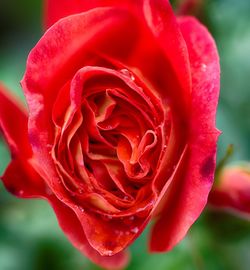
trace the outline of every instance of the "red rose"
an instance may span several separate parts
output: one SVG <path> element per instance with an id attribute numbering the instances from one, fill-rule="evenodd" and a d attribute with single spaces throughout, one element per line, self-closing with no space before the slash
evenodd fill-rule
<path id="1" fill-rule="evenodd" d="M 150 251 L 167 251 L 179 242 L 204 208 L 213 182 L 217 139 L 219 133 L 215 127 L 215 116 L 219 90 L 219 64 L 215 43 L 205 28 L 192 17 L 176 18 L 167 0 L 113 1 L 72 1 L 69 8 L 66 0 L 55 6 L 57 1 L 48 1 L 47 25 L 52 25 L 33 49 L 28 58 L 26 71 L 22 83 L 29 109 L 28 117 L 2 91 L 0 95 L 1 104 L 0 115 L 2 131 L 11 149 L 13 159 L 2 179 L 8 190 L 21 198 L 40 197 L 48 200 L 54 209 L 61 227 L 73 245 L 95 262 L 105 267 L 116 268 L 123 267 L 127 261 L 126 247 L 134 241 L 153 217 L 155 222 L 150 236 Z M 60 17 L 80 12 L 57 21 Z"/>
<path id="2" fill-rule="evenodd" d="M 227 166 L 223 168 L 220 172 L 218 176 L 218 180 L 215 184 L 209 196 L 209 203 L 214 207 L 220 209 L 225 209 L 248 219 L 250 219 L 250 163 L 245 164 L 236 166 L 236 165 Z"/>

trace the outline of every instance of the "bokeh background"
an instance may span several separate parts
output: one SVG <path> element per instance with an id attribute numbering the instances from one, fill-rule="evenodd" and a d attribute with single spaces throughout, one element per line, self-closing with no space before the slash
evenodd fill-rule
<path id="1" fill-rule="evenodd" d="M 221 60 L 221 93 L 217 118 L 217 126 L 223 133 L 220 138 L 218 160 L 224 156 L 228 144 L 234 143 L 235 151 L 231 161 L 244 160 L 250 160 L 250 0 L 206 0 L 198 13 L 200 18 L 207 26 L 213 35 L 217 43 Z M 46 202 L 39 200 L 20 200 L 9 195 L 0 183 L 0 270 L 81 270 L 94 270 L 101 269 L 91 263 L 72 247 L 60 230 L 53 212 Z M 127 270 L 194 270 L 248 270 L 250 263 L 250 222 L 245 221 L 226 213 L 217 212 L 211 209 L 207 208 L 192 228 L 185 239 L 169 253 L 148 255 L 147 250 L 147 236 L 148 230 L 131 246 L 132 260 Z M 25 64 L 28 53 L 38 40 L 42 33 L 42 0 L 0 0 L 0 79 L 17 95 L 24 101 L 23 95 L 19 83 L 25 69 Z M 8 151 L 0 137 L 0 174 L 2 174 L 10 159 Z M 174 5 L 176 1 L 172 1 Z"/>

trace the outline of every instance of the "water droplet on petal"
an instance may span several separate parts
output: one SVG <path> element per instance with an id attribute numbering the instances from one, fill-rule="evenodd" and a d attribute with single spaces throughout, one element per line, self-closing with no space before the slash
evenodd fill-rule
<path id="1" fill-rule="evenodd" d="M 135 227 L 131 229 L 131 232 L 137 234 L 139 230 L 138 227 Z"/>
<path id="2" fill-rule="evenodd" d="M 81 212 L 84 212 L 85 211 L 84 208 L 83 208 L 80 206 L 78 207 Z"/>
<path id="3" fill-rule="evenodd" d="M 18 195 L 22 196 L 24 193 L 23 189 L 22 191 L 21 189 L 18 193 Z"/>
<path id="4" fill-rule="evenodd" d="M 105 253 L 106 256 L 112 256 L 113 255 L 113 251 L 109 250 L 108 249 Z"/>
<path id="5" fill-rule="evenodd" d="M 202 64 L 201 66 L 201 70 L 204 71 L 206 71 L 207 67 L 207 65 L 206 64 Z"/>
<path id="6" fill-rule="evenodd" d="M 134 76 L 129 70 L 125 69 L 121 69 L 120 72 L 131 79 L 133 81 L 135 81 L 135 77 Z"/>

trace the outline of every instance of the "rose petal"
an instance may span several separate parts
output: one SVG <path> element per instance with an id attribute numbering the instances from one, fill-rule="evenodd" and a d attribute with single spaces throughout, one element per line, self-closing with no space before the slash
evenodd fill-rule
<path id="1" fill-rule="evenodd" d="M 60 4 L 59 5 L 57 0 L 46 0 L 45 3 L 45 27 L 48 28 L 60 19 L 67 16 L 83 12 L 98 7 L 106 7 L 104 6 L 116 7 L 121 6 L 126 4 L 131 6 L 133 2 L 133 0 L 118 1 L 116 0 L 90 0 L 92 1 L 84 0 L 60 0 Z"/>
<path id="2" fill-rule="evenodd" d="M 47 191 L 46 186 L 43 180 L 39 177 L 37 177 L 37 174 L 27 160 L 23 159 L 19 158 L 12 160 L 12 161 L 7 168 L 4 174 L 1 178 L 7 190 L 17 197 L 26 198 L 36 198 L 43 194 Z"/>
<path id="3" fill-rule="evenodd" d="M 31 168 L 27 160 L 32 157 L 32 151 L 28 139 L 28 130 L 27 132 L 28 122 L 27 113 L 25 107 L 17 101 L 15 97 L 11 95 L 9 91 L 2 85 L 0 85 L 0 127 L 2 132 L 11 151 L 12 157 L 12 161 L 7 168 L 4 174 L 1 178 L 4 184 L 9 191 L 15 195 L 21 197 L 34 197 L 38 194 L 40 194 L 41 190 L 45 190 L 44 182 L 36 178 L 32 181 L 34 175 L 34 171 L 29 169 Z M 22 177 L 22 171 L 26 171 L 29 172 L 30 177 Z"/>
<path id="4" fill-rule="evenodd" d="M 219 91 L 219 76 L 220 72 L 219 65 L 219 60 L 215 44 L 212 38 L 206 29 L 196 19 L 186 17 L 179 20 L 180 27 L 188 48 L 191 66 L 192 80 L 192 101 L 191 132 L 188 144 L 189 150 L 189 158 L 186 168 L 180 181 L 175 181 L 170 187 L 170 195 L 168 199 L 164 210 L 154 226 L 152 230 L 152 236 L 149 248 L 153 251 L 165 251 L 169 250 L 183 238 L 189 228 L 198 217 L 206 204 L 209 191 L 210 191 L 213 181 L 215 166 L 216 144 L 219 133 L 215 127 L 215 117 Z"/>
<path id="5" fill-rule="evenodd" d="M 158 46 L 163 52 L 165 57 L 164 61 L 170 65 L 161 78 L 161 82 L 165 84 L 162 90 L 165 94 L 165 97 L 171 98 L 174 94 L 174 104 L 178 101 L 181 108 L 182 113 L 185 113 L 189 102 L 189 98 L 191 90 L 191 82 L 189 61 L 187 48 L 171 6 L 168 0 L 144 0 L 143 8 L 145 20 L 149 28 L 156 40 Z M 161 71 L 157 70 L 158 74 L 162 75 Z M 163 69 L 163 66 L 159 66 L 160 69 Z"/>
<path id="6" fill-rule="evenodd" d="M 4 85 L 0 83 L 0 130 L 3 134 L 11 150 L 12 155 L 16 155 L 20 154 L 26 157 L 31 156 L 31 148 L 28 141 L 28 133 L 27 126 L 28 120 L 26 108 L 13 96 L 10 93 Z"/>

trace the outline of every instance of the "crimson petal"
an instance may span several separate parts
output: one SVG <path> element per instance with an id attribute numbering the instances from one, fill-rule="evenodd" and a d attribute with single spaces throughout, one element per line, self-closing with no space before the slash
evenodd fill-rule
<path id="1" fill-rule="evenodd" d="M 15 97 L 11 95 L 9 91 L 4 85 L 0 83 L 0 130 L 3 134 L 11 150 L 12 155 L 17 155 L 21 153 L 27 157 L 31 156 L 31 148 L 28 139 L 28 129 L 27 125 L 28 121 L 27 110 Z M 12 122 L 15 121 L 15 123 Z"/>
<path id="2" fill-rule="evenodd" d="M 45 27 L 48 28 L 60 19 L 67 16 L 87 11 L 93 8 L 100 7 L 110 6 L 111 7 L 118 7 L 126 5 L 132 6 L 133 2 L 133 0 L 125 0 L 121 1 L 113 0 L 93 0 L 89 1 L 85 0 L 70 0 L 72 1 L 64 0 L 60 0 L 60 4 L 59 5 L 57 0 L 46 0 L 45 3 L 45 17 L 44 19 Z"/>

